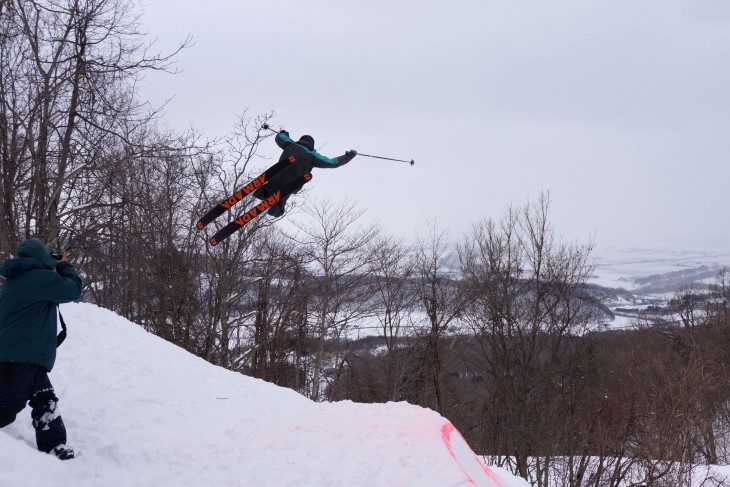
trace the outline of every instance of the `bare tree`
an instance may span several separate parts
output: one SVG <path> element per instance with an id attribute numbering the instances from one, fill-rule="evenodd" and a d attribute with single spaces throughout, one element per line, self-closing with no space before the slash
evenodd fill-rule
<path id="1" fill-rule="evenodd" d="M 315 345 L 311 383 L 310 398 L 320 400 L 324 366 L 327 358 L 325 345 L 328 338 L 339 339 L 357 321 L 371 313 L 369 291 L 366 286 L 366 272 L 372 259 L 368 252 L 368 243 L 374 239 L 379 231 L 375 225 L 357 227 L 363 212 L 352 203 L 335 203 L 331 200 L 324 200 L 307 205 L 305 210 L 309 218 L 306 222 L 296 224 L 298 232 L 288 237 L 292 245 L 304 254 L 312 279 L 312 286 L 309 290 L 309 305 L 314 322 L 312 326 Z M 331 359 L 335 368 L 344 366 L 337 351 Z"/>
<path id="2" fill-rule="evenodd" d="M 397 345 L 397 340 L 404 325 L 404 321 L 407 316 L 407 311 L 415 301 L 416 297 L 410 281 L 414 273 L 411 260 L 403 243 L 388 237 L 383 236 L 372 242 L 372 249 L 373 259 L 368 270 L 374 280 L 375 297 L 378 307 L 378 319 L 384 341 L 388 351 L 392 351 Z"/>
<path id="3" fill-rule="evenodd" d="M 373 278 L 374 302 L 375 310 L 386 349 L 384 368 L 373 372 L 375 376 L 379 377 L 385 391 L 384 398 L 392 401 L 403 400 L 404 390 L 413 379 L 409 373 L 410 365 L 413 355 L 408 348 L 402 345 L 403 332 L 411 315 L 411 310 L 419 298 L 412 282 L 415 273 L 412 256 L 402 242 L 384 236 L 372 242 L 372 260 L 369 271 Z"/>
<path id="4" fill-rule="evenodd" d="M 514 460 L 516 473 L 525 478 L 532 478 L 539 485 L 546 485 L 550 467 L 550 453 L 560 444 L 566 450 L 580 448 L 571 444 L 575 432 L 570 429 L 581 420 L 568 413 L 581 411 L 577 403 L 586 384 L 582 370 L 585 355 L 580 337 L 591 321 L 591 312 L 582 288 L 592 269 L 586 262 L 591 248 L 557 242 L 548 220 L 549 196 L 543 193 L 538 201 L 519 209 L 509 208 L 502 222 L 484 221 L 474 226 L 471 236 L 460 248 L 461 267 L 472 302 L 466 317 L 473 328 L 485 379 L 482 383 L 484 410 L 482 448 Z M 537 458 L 531 467 L 530 458 Z"/>
<path id="5" fill-rule="evenodd" d="M 309 349 L 306 333 L 307 307 L 308 297 L 305 292 L 307 273 L 302 260 L 302 256 L 292 252 L 284 243 L 279 232 L 268 230 L 264 234 L 261 243 L 258 247 L 259 256 L 254 277 L 254 290 L 245 306 L 253 315 L 253 323 L 248 326 L 250 332 L 238 338 L 237 346 L 242 351 L 237 369 L 273 383 L 294 389 L 304 394 L 304 382 L 302 362 Z"/>
<path id="6" fill-rule="evenodd" d="M 717 318 L 723 318 L 727 319 L 730 314 L 730 267 L 722 267 L 719 271 L 717 277 L 717 282 L 710 286 L 711 298 L 706 304 L 706 310 L 709 316 Z"/>
<path id="7" fill-rule="evenodd" d="M 694 285 L 689 285 L 675 292 L 674 296 L 670 301 L 670 307 L 675 314 L 686 329 L 690 331 L 694 330 L 702 321 L 702 317 L 698 312 L 700 305 L 700 300 L 704 301 L 705 297 L 697 294 Z"/>
<path id="8" fill-rule="evenodd" d="M 455 249 L 450 249 L 446 230 L 439 230 L 435 223 L 430 223 L 428 236 L 420 236 L 415 249 L 415 277 L 417 284 L 417 296 L 425 317 L 416 325 L 420 339 L 417 347 L 419 370 L 423 382 L 417 402 L 444 414 L 443 380 L 444 362 L 443 348 L 449 328 L 462 313 L 468 303 L 468 295 L 463 292 L 458 274 L 458 262 Z"/>
<path id="9" fill-rule="evenodd" d="M 131 2 L 124 0 L 10 0 L 0 3 L 0 29 L 4 34 L 0 40 L 0 148 L 3 160 L 0 185 L 2 207 L 0 214 L 0 252 L 11 252 L 18 238 L 35 235 L 51 242 L 58 241 L 64 226 L 63 219 L 74 212 L 86 211 L 99 201 L 84 198 L 86 187 L 79 182 L 101 164 L 113 160 L 106 148 L 119 148 L 118 142 L 132 126 L 142 126 L 154 116 L 135 101 L 134 82 L 140 73 L 149 69 L 169 69 L 172 56 L 148 55 L 150 46 L 144 42 Z"/>

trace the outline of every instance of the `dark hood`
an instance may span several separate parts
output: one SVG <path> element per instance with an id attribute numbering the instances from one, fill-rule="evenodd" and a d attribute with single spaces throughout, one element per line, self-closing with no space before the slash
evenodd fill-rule
<path id="1" fill-rule="evenodd" d="M 43 264 L 47 267 L 52 269 L 56 267 L 57 263 L 55 259 L 53 259 L 51 254 L 52 250 L 48 247 L 38 238 L 30 238 L 19 243 L 16 249 L 15 255 L 20 258 L 23 257 L 30 257 L 38 259 Z"/>
<path id="2" fill-rule="evenodd" d="M 296 142 L 301 145 L 302 145 L 312 151 L 314 150 L 314 140 L 312 136 L 308 135 L 304 135 Z"/>

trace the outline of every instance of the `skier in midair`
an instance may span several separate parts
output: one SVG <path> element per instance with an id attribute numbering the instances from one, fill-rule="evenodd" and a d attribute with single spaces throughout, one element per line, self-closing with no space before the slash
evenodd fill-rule
<path id="1" fill-rule="evenodd" d="M 321 168 L 335 168 L 343 166 L 352 160 L 358 153 L 354 150 L 349 150 L 343 155 L 334 158 L 330 158 L 316 152 L 314 148 L 315 144 L 313 137 L 309 135 L 303 135 L 298 141 L 294 141 L 286 130 L 281 130 L 275 137 L 276 144 L 284 150 L 275 166 L 286 167 L 274 179 L 254 192 L 253 196 L 259 199 L 264 199 L 283 187 L 288 183 L 311 172 L 314 167 Z M 306 181 L 302 180 L 302 182 L 294 187 L 290 194 L 283 195 L 280 201 L 268 209 L 268 216 L 279 217 L 284 214 L 286 201 L 290 195 L 299 192 Z"/>

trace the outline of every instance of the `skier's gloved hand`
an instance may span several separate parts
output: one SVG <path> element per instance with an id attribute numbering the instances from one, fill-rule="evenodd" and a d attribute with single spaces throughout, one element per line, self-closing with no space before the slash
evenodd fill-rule
<path id="1" fill-rule="evenodd" d="M 350 160 L 354 158 L 357 154 L 357 151 L 355 150 L 350 150 L 345 153 L 345 154 Z"/>
<path id="2" fill-rule="evenodd" d="M 280 133 L 288 137 L 289 137 L 289 132 L 283 129 L 278 133 Z"/>

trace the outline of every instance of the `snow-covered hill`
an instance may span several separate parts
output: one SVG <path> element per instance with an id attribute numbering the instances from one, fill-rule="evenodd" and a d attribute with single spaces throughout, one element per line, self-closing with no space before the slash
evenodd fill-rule
<path id="1" fill-rule="evenodd" d="M 375 404 L 335 403 L 314 403 L 295 392 L 216 367 L 153 335 L 111 312 L 86 303 L 62 306 L 70 336 L 59 350 L 59 357 L 51 378 L 60 398 L 59 408 L 68 429 L 69 442 L 80 454 L 75 460 L 64 462 L 36 451 L 28 407 L 12 425 L 0 430 L 0 487 L 29 486 L 264 486 L 435 486 L 527 486 L 524 481 L 498 469 L 485 468 L 450 423 L 435 412 L 404 403 Z"/>

